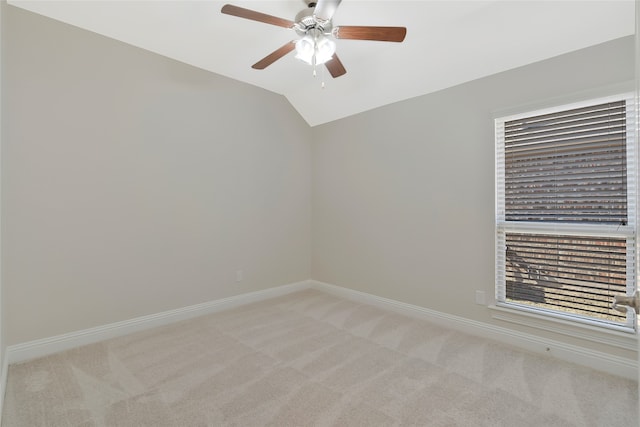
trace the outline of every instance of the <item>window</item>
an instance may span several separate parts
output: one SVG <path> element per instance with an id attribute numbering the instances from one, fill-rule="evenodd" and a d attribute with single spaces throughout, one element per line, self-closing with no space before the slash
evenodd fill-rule
<path id="1" fill-rule="evenodd" d="M 635 329 L 635 312 L 621 313 L 610 308 L 615 294 L 630 294 L 635 291 L 636 245 L 637 166 L 635 128 L 636 109 L 634 95 L 625 95 L 496 119 L 496 300 L 498 305 L 629 331 Z"/>

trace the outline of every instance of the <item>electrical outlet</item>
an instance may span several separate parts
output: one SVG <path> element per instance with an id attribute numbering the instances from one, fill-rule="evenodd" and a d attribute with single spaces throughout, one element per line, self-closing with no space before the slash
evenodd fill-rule
<path id="1" fill-rule="evenodd" d="M 485 296 L 485 292 L 480 290 L 476 290 L 475 299 L 476 304 L 485 305 L 486 303 Z"/>
<path id="2" fill-rule="evenodd" d="M 236 273 L 236 282 L 241 282 L 243 279 L 243 270 L 237 270 Z"/>

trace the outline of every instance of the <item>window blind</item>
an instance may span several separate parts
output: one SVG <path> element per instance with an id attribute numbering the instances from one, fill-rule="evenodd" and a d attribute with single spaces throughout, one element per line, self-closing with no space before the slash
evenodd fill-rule
<path id="1" fill-rule="evenodd" d="M 614 295 L 632 294 L 636 288 L 637 242 L 636 238 L 637 210 L 637 179 L 636 98 L 628 94 L 503 118 L 496 120 L 496 298 L 497 304 L 631 332 L 635 327 L 635 313 L 620 313 L 610 308 Z"/>
<path id="2" fill-rule="evenodd" d="M 504 123 L 505 198 L 505 220 L 512 221 L 606 223 L 627 224 L 626 125 L 626 108 L 624 100 L 508 121 Z"/>
<path id="3" fill-rule="evenodd" d="M 585 315 L 608 321 L 623 322 L 627 319 L 624 314 L 611 309 L 611 302 L 616 294 L 626 294 L 627 264 L 626 238 L 603 238 L 512 233 L 506 233 L 506 300 L 535 307 L 558 310 L 571 314 Z"/>

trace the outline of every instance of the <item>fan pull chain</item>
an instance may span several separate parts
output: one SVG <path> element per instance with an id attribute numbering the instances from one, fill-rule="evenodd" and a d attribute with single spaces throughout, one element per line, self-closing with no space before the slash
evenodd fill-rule
<path id="1" fill-rule="evenodd" d="M 313 76 L 314 78 L 317 77 L 317 61 L 318 45 L 317 41 L 318 39 L 317 34 L 314 34 L 313 43 L 314 41 L 314 51 L 312 56 Z M 325 88 L 324 75 L 324 69 L 322 69 L 321 72 L 321 88 L 323 89 Z"/>
<path id="2" fill-rule="evenodd" d="M 312 58 L 313 72 L 313 77 L 316 77 L 317 73 L 316 72 L 317 60 L 316 62 L 318 49 L 317 46 L 317 34 L 314 34 L 313 41 L 313 48 L 314 50 Z"/>

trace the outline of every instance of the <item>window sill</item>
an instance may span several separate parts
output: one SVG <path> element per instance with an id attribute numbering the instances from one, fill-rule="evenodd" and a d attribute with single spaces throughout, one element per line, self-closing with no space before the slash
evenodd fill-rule
<path id="1" fill-rule="evenodd" d="M 638 337 L 635 331 L 623 327 L 619 330 L 605 329 L 605 328 L 538 314 L 515 309 L 503 306 L 491 305 L 488 307 L 493 310 L 492 317 L 494 319 L 547 331 L 585 340 L 620 348 L 627 350 L 637 351 L 637 345 Z"/>

